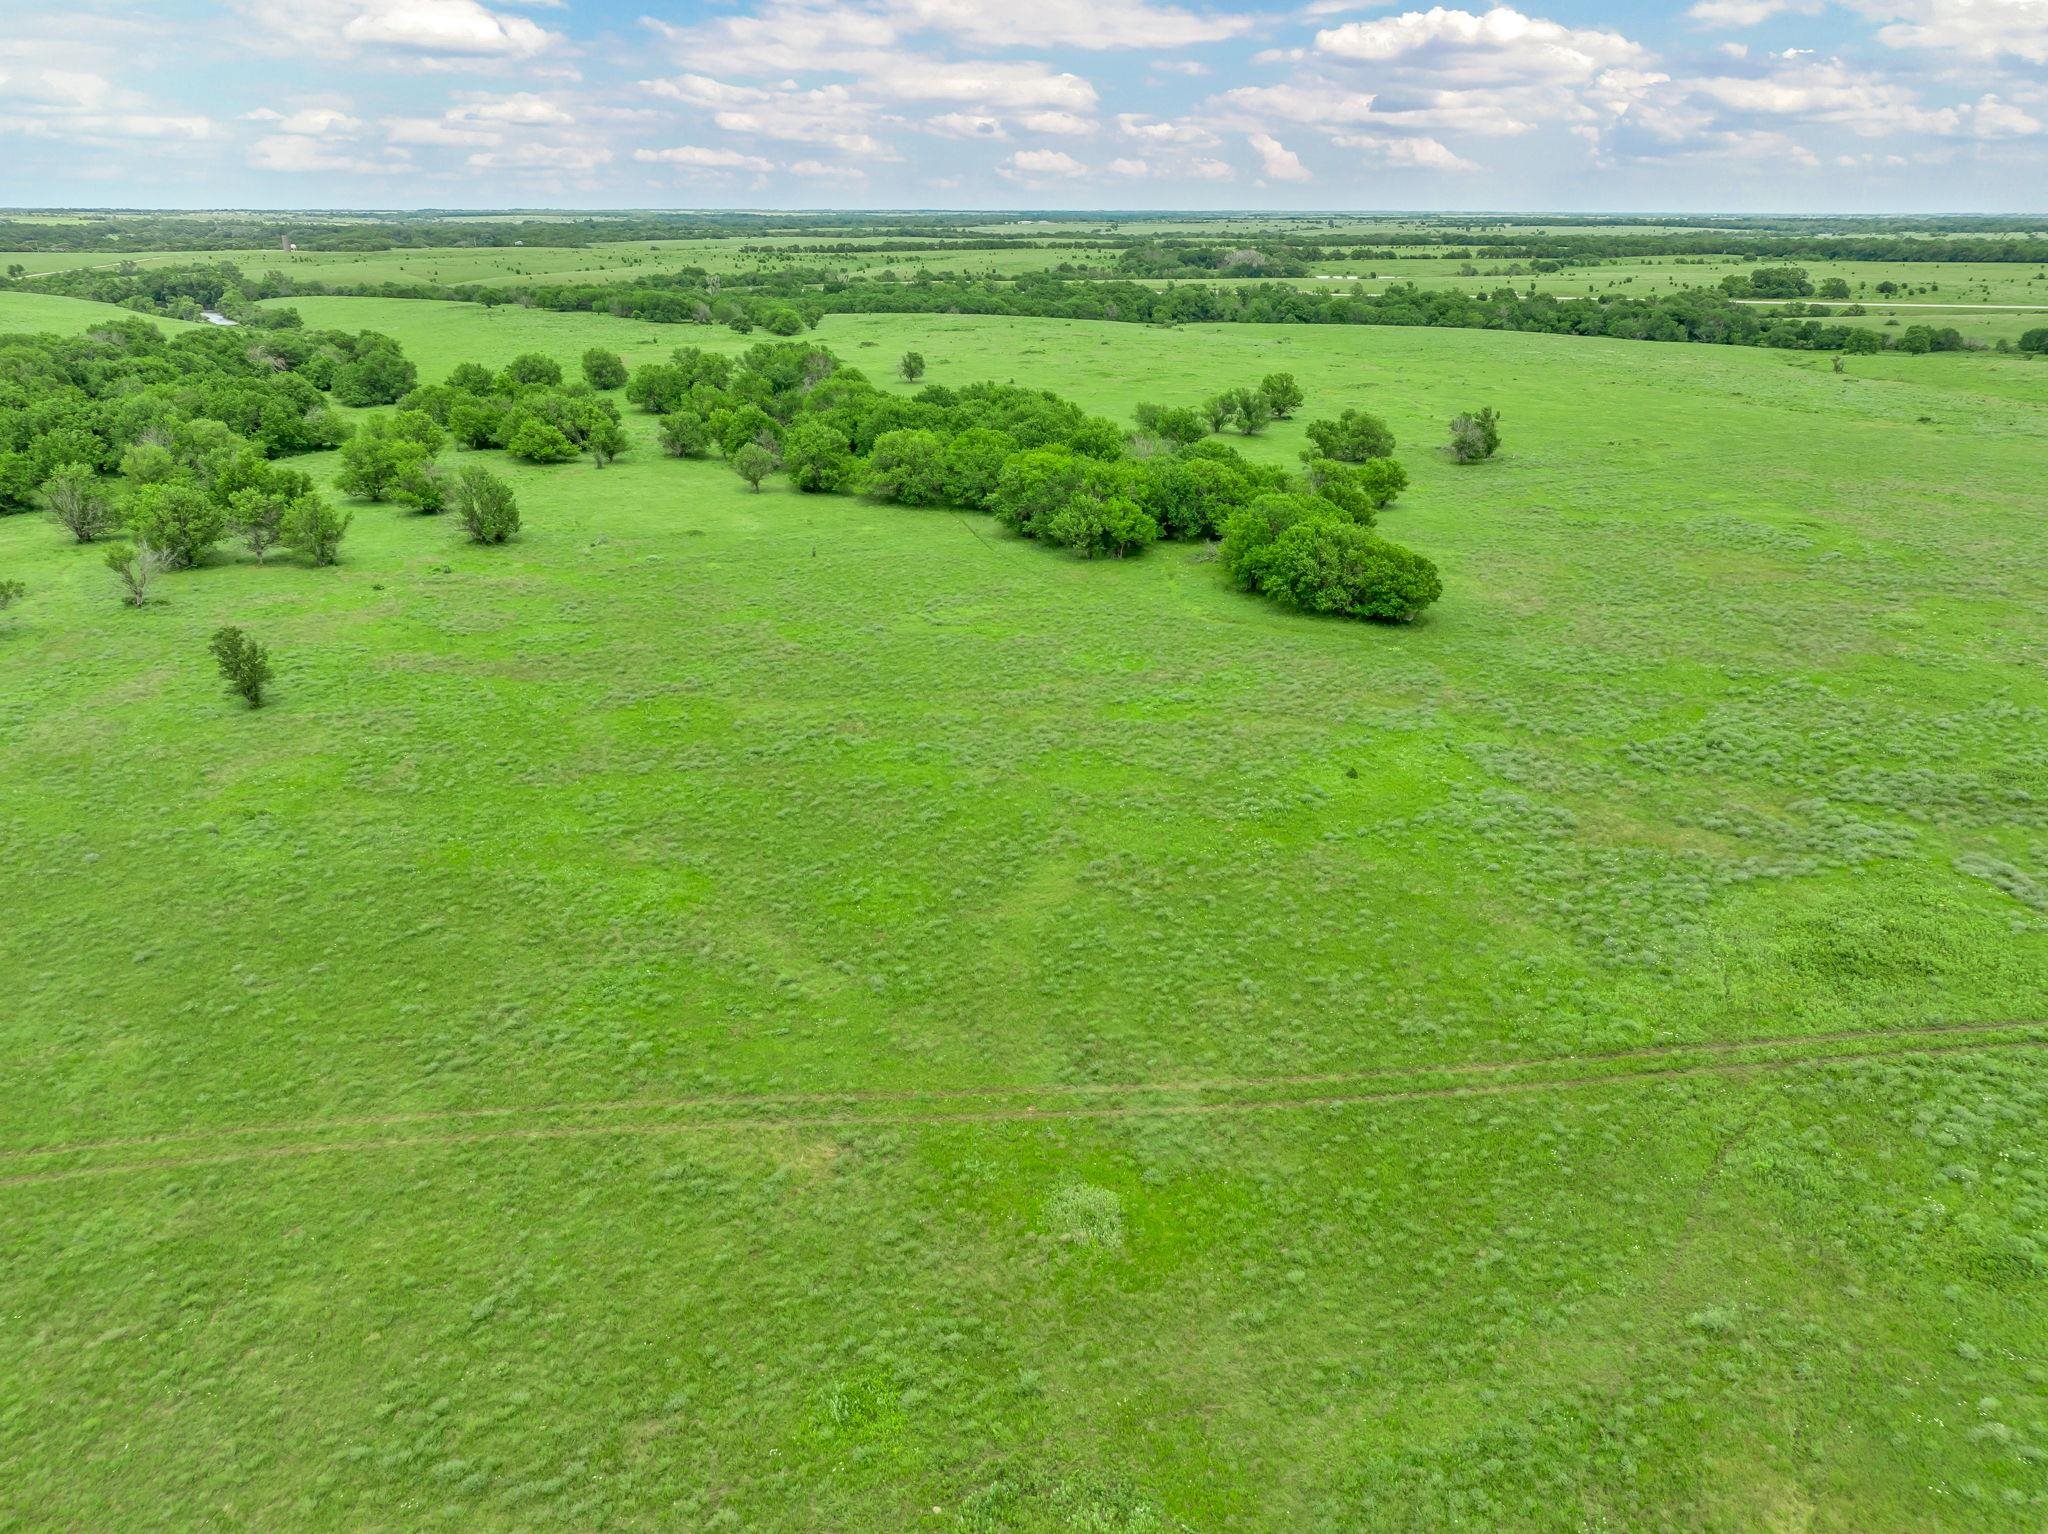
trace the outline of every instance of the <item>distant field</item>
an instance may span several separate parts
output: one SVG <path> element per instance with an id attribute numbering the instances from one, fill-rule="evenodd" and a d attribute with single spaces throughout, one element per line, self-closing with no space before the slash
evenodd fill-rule
<path id="1" fill-rule="evenodd" d="M 104 320 L 128 320 L 146 318 L 166 331 L 190 328 L 185 321 L 138 315 L 122 307 L 83 300 L 20 292 L 0 292 L 0 331 L 23 333 L 47 332 L 72 333 Z"/>
<path id="2" fill-rule="evenodd" d="M 1388 417 L 1415 483 L 1381 525 L 1442 565 L 1445 600 L 1409 629 L 1306 620 L 1229 591 L 1210 551 L 1179 545 L 1093 565 L 1005 536 L 985 519 L 744 487 L 722 464 L 659 457 L 645 415 L 613 468 L 510 466 L 528 526 L 507 548 L 469 548 L 447 521 L 361 503 L 339 569 L 232 560 L 167 579 L 161 606 L 122 611 L 98 558 L 31 517 L 0 518 L 0 572 L 29 591 L 0 621 L 0 860 L 21 892 L 0 932 L 0 1067 L 11 1087 L 0 1139 L 0 1512 L 19 1527 L 136 1528 L 208 1516 L 246 1527 L 1020 1530 L 1996 1530 L 2037 1526 L 2048 1503 L 2048 1307 L 2042 1306 L 2048 968 L 2048 366 L 1989 356 L 1849 358 L 1484 332 L 861 317 L 828 319 L 816 337 L 879 379 L 913 346 L 938 384 L 1014 378 L 1116 415 L 1293 370 L 1310 405 L 1244 448 L 1289 462 L 1310 418 L 1361 405 Z M 307 322 L 395 334 L 433 380 L 463 360 L 749 344 L 727 331 L 435 302 L 296 300 Z M 223 700 L 204 642 L 232 621 L 274 646 L 276 703 L 254 715 Z M 1485 403 L 1505 412 L 1503 457 L 1463 470 L 1435 451 L 1451 413 Z"/>

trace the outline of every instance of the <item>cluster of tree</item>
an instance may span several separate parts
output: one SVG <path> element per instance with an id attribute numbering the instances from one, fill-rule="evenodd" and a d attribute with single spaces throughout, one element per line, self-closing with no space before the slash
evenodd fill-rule
<path id="1" fill-rule="evenodd" d="M 2031 355 L 2048 355 L 2048 328 L 2036 328 L 2023 333 L 2018 339 L 2017 348 L 2020 352 Z"/>
<path id="2" fill-rule="evenodd" d="M 1379 618 L 1410 619 L 1437 596 L 1433 566 L 1369 531 L 1407 483 L 1385 423 L 1359 411 L 1311 424 L 1302 474 L 1253 463 L 1202 428 L 1187 440 L 1154 428 L 1135 438 L 1050 392 L 986 383 L 956 388 L 930 384 L 911 396 L 882 390 L 821 347 L 787 342 L 757 344 L 736 360 L 690 347 L 635 371 L 626 389 L 631 402 L 659 416 L 663 446 L 680 458 L 719 452 L 753 486 L 778 471 L 801 493 L 855 493 L 913 507 L 950 507 L 989 513 L 1014 532 L 1091 558 L 1128 556 L 1161 539 L 1199 540 L 1223 537 L 1233 517 L 1276 496 L 1297 504 L 1303 516 L 1349 529 L 1288 551 L 1290 577 L 1242 583 L 1305 609 Z M 1300 392 L 1284 374 L 1260 385 L 1295 408 Z"/>
<path id="3" fill-rule="evenodd" d="M 343 449 L 342 488 L 371 501 L 395 500 L 429 514 L 446 508 L 449 486 L 436 460 L 449 439 L 468 449 L 498 449 L 531 463 L 567 463 L 587 453 L 600 469 L 627 448 L 618 405 L 604 394 L 625 381 L 625 364 L 614 354 L 595 349 L 584 357 L 584 380 L 565 382 L 560 364 L 540 353 L 520 354 L 495 373 L 475 362 L 458 365 L 445 382 L 408 391 L 393 414 L 371 420 Z"/>
<path id="4" fill-rule="evenodd" d="M 1198 407 L 1164 407 L 1144 402 L 1133 408 L 1133 418 L 1142 436 L 1176 446 L 1186 446 L 1233 425 L 1244 435 L 1256 435 L 1274 420 L 1290 418 L 1306 398 L 1291 372 L 1274 372 L 1255 385 L 1226 390 L 1210 397 Z"/>
<path id="5" fill-rule="evenodd" d="M 77 337 L 0 336 L 0 514 L 38 506 L 42 484 L 63 464 L 82 464 L 101 474 L 113 473 L 137 447 L 170 448 L 213 426 L 255 457 L 276 458 L 334 447 L 349 433 L 347 423 L 331 404 L 369 404 L 393 401 L 413 386 L 413 370 L 391 340 L 373 333 L 290 331 L 251 336 L 211 328 L 169 338 L 140 320 L 104 325 Z"/>

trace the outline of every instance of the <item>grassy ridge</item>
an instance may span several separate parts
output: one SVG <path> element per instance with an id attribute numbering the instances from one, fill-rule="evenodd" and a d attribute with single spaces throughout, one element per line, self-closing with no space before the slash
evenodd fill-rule
<path id="1" fill-rule="evenodd" d="M 2041 1016 L 2048 930 L 2029 894 L 2048 881 L 2040 520 L 2048 373 L 1987 358 L 1827 359 L 1479 333 L 841 317 L 819 337 L 876 377 L 914 344 L 939 382 L 1014 377 L 1114 413 L 1291 369 L 1319 414 L 1361 404 L 1390 418 L 1416 484 L 1382 524 L 1443 566 L 1446 599 L 1412 630 L 1305 621 L 1238 597 L 1189 549 L 1092 566 L 1004 537 L 984 520 L 744 488 L 723 466 L 659 459 L 647 417 L 614 468 L 512 468 L 528 530 L 504 550 L 467 549 L 448 522 L 361 506 L 339 570 L 229 563 L 169 579 L 160 608 L 120 611 L 94 556 L 26 518 L 0 522 L 0 569 L 31 592 L 0 624 L 0 860 L 29 892 L 0 933 L 0 1064 L 14 1088 L 1 1137 L 0 1376 L 31 1409 L 0 1417 L 0 1507 L 25 1527 L 192 1519 L 277 1527 L 1252 1528 L 1998 1528 L 2040 1513 L 2043 1427 L 2039 1054 L 2019 1048 L 1798 1064 L 1849 1048 L 1800 1036 Z M 1757 1073 L 1671 1077 L 1547 1066 L 1540 1091 L 1243 1111 L 1275 1074 L 1440 1068 L 1786 1035 Z M 300 300 L 308 323 L 388 330 L 434 379 L 456 362 L 609 344 L 642 362 L 703 331 L 457 305 Z M 203 642 L 224 621 L 272 643 L 277 706 L 250 716 L 220 697 Z M 1451 412 L 1491 401 L 1508 415 L 1503 459 L 1462 471 L 1432 453 Z M 820 1103 L 790 1094 L 943 1090 L 968 1097 Z M 1277 462 L 1299 447 L 1298 422 L 1249 444 Z"/>

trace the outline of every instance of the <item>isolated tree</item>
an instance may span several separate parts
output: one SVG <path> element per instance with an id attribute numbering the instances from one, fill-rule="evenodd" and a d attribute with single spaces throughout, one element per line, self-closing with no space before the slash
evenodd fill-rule
<path id="1" fill-rule="evenodd" d="M 238 627 L 226 626 L 216 631 L 208 645 L 222 676 L 233 693 L 242 697 L 253 710 L 263 705 L 265 688 L 274 676 L 266 649 L 248 636 Z"/>
<path id="2" fill-rule="evenodd" d="M 151 588 L 155 580 L 168 566 L 168 560 L 161 551 L 145 546 L 137 546 L 126 543 L 113 543 L 106 548 L 104 559 L 107 568 L 115 573 L 123 588 L 123 600 L 126 605 L 142 607 L 147 605 Z"/>
<path id="3" fill-rule="evenodd" d="M 1287 420 L 1303 403 L 1306 396 L 1293 375 L 1287 372 L 1276 372 L 1266 376 L 1258 386 L 1258 393 L 1264 398 L 1274 417 Z"/>
<path id="4" fill-rule="evenodd" d="M 117 520 L 112 504 L 90 466 L 76 462 L 61 464 L 44 482 L 40 491 L 41 502 L 50 518 L 72 535 L 77 543 L 90 543 L 114 528 Z"/>
<path id="5" fill-rule="evenodd" d="M 260 565 L 266 561 L 268 551 L 282 540 L 282 520 L 289 505 L 288 498 L 262 488 L 253 487 L 233 493 L 229 505 L 229 525 L 241 538 Z"/>
<path id="6" fill-rule="evenodd" d="M 285 546 L 302 555 L 316 566 L 329 566 L 337 563 L 339 546 L 352 520 L 353 514 L 338 511 L 320 496 L 307 494 L 292 499 L 284 514 L 281 525 L 281 540 Z"/>
<path id="7" fill-rule="evenodd" d="M 730 455 L 729 461 L 734 471 L 758 493 L 762 481 L 777 468 L 775 456 L 766 448 L 757 442 L 746 442 Z"/>
<path id="8" fill-rule="evenodd" d="M 173 482 L 142 487 L 130 502 L 127 524 L 136 542 L 162 554 L 171 568 L 189 567 L 200 563 L 227 529 L 227 508 L 192 485 Z"/>
<path id="9" fill-rule="evenodd" d="M 1841 277 L 1826 278 L 1818 285 L 1818 296 L 1823 299 L 1845 301 L 1851 298 L 1851 290 L 1847 281 Z"/>
<path id="10" fill-rule="evenodd" d="M 622 387 L 628 380 L 628 371 L 625 363 L 619 355 L 603 348 L 594 347 L 584 353 L 581 360 L 582 374 L 592 388 L 603 391 Z"/>
<path id="11" fill-rule="evenodd" d="M 450 504 L 474 543 L 503 544 L 519 531 L 520 519 L 516 499 L 509 485 L 482 466 L 469 466 L 460 470 L 455 477 L 450 496 Z"/>
<path id="12" fill-rule="evenodd" d="M 595 467 L 601 469 L 627 449 L 628 441 L 620 424 L 606 415 L 592 420 L 587 428 L 583 445 L 591 453 Z"/>
<path id="13" fill-rule="evenodd" d="M 1489 407 L 1473 413 L 1460 414 L 1450 422 L 1450 438 L 1449 449 L 1455 461 L 1461 464 L 1472 464 L 1491 458 L 1500 446 L 1499 415 Z"/>
<path id="14" fill-rule="evenodd" d="M 1391 457 L 1396 447 L 1392 433 L 1383 421 L 1373 415 L 1353 409 L 1345 409 L 1337 419 L 1310 422 L 1306 431 L 1314 449 L 1304 452 L 1304 458 L 1324 458 L 1344 462 L 1361 462 L 1375 458 Z"/>
<path id="15" fill-rule="evenodd" d="M 674 411 L 662 416 L 658 428 L 658 436 L 665 453 L 678 457 L 701 457 L 707 454 L 711 445 L 711 433 L 707 422 L 698 414 L 688 411 Z"/>
<path id="16" fill-rule="evenodd" d="M 921 379 L 926 370 L 926 360 L 921 353 L 911 349 L 905 353 L 899 363 L 899 371 L 905 382 L 916 383 Z"/>

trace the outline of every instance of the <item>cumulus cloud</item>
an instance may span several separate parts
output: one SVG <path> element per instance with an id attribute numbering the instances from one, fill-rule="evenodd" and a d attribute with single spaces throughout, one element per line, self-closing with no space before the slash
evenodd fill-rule
<path id="1" fill-rule="evenodd" d="M 359 53 L 399 55 L 428 64 L 443 61 L 487 61 L 518 62 L 531 60 L 562 42 L 562 37 L 526 17 L 493 10 L 475 0 L 229 0 L 256 28 L 252 39 L 277 52 L 341 55 Z"/>
<path id="2" fill-rule="evenodd" d="M 1063 152 L 1052 150 L 1027 150 L 1014 153 L 999 168 L 999 173 L 1012 180 L 1035 183 L 1050 180 L 1079 178 L 1087 175 L 1089 170 L 1086 165 Z"/>
<path id="3" fill-rule="evenodd" d="M 1602 69 L 1637 62 L 1646 56 L 1644 48 L 1617 32 L 1577 29 L 1501 6 L 1482 14 L 1439 7 L 1370 21 L 1352 22 L 1315 34 L 1315 48 L 1321 54 L 1350 62 L 1426 64 L 1440 80 L 1589 80 Z"/>
<path id="4" fill-rule="evenodd" d="M 1260 159 L 1262 172 L 1268 179 L 1293 182 L 1312 180 L 1311 174 L 1296 155 L 1270 134 L 1256 131 L 1248 136 L 1247 142 Z"/>
<path id="5" fill-rule="evenodd" d="M 1371 134 L 1339 134 L 1330 141 L 1340 147 L 1363 152 L 1371 164 L 1393 169 L 1413 169 L 1458 173 L 1472 173 L 1483 169 L 1479 164 L 1458 155 L 1436 139 L 1428 137 L 1394 137 Z"/>
<path id="6" fill-rule="evenodd" d="M 1686 12 L 1687 17 L 1702 26 L 1713 28 L 1750 28 L 1782 13 L 1813 15 L 1822 9 L 1817 0 L 1698 0 Z"/>
<path id="7" fill-rule="evenodd" d="M 775 169 L 773 163 L 765 159 L 729 149 L 690 145 L 666 148 L 634 150 L 633 158 L 640 163 L 661 164 L 689 170 L 708 170 L 723 171 L 740 170 L 762 173 Z"/>
<path id="8" fill-rule="evenodd" d="M 2048 4 L 2041 0 L 1843 0 L 1844 5 L 1870 19 L 1884 23 L 1876 34 L 1880 42 L 1892 48 L 1937 50 L 1986 61 L 2011 56 L 2033 64 L 2048 64 Z"/>

